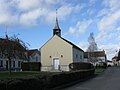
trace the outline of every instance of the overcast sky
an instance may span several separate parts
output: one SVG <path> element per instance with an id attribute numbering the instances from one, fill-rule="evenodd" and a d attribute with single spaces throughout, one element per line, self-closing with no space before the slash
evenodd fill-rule
<path id="1" fill-rule="evenodd" d="M 62 37 L 72 42 L 77 45 L 81 48 L 86 51 L 86 50 L 88 46 L 88 38 L 90 33 L 93 32 L 94 34 L 95 39 L 99 49 L 103 50 L 104 49 L 108 55 L 108 59 L 110 59 L 116 54 L 116 50 L 118 50 L 120 45 L 120 0 L 0 0 L 0 37 L 5 37 L 6 25 L 7 27 L 7 32 L 9 36 L 16 35 L 25 42 L 30 44 L 29 48 L 31 49 L 36 48 L 40 48 L 46 41 L 52 37 L 53 29 L 55 24 L 56 10 L 57 9 L 58 9 L 57 13 L 58 12 L 57 16 L 59 21 L 59 25 L 62 31 Z"/>

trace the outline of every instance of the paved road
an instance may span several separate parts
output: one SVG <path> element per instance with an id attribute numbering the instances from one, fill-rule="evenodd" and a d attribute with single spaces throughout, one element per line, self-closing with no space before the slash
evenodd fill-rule
<path id="1" fill-rule="evenodd" d="M 62 89 L 63 90 L 120 90 L 120 67 L 111 67 L 107 69 L 102 75 L 98 75 L 98 76 L 92 79 L 78 84 L 68 88 Z"/>

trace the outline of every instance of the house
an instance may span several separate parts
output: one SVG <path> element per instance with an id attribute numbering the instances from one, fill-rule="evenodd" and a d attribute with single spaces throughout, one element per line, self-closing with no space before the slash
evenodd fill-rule
<path id="1" fill-rule="evenodd" d="M 14 70 L 21 70 L 21 63 L 25 61 L 26 60 L 20 59 L 12 59 L 11 64 L 11 69 Z M 8 59 L 4 58 L 0 58 L 0 71 L 7 70 L 8 70 L 9 66 L 8 61 Z"/>
<path id="2" fill-rule="evenodd" d="M 119 66 L 120 64 L 120 60 L 118 60 L 118 56 L 114 56 L 112 59 L 112 61 L 114 65 L 115 66 Z"/>
<path id="3" fill-rule="evenodd" d="M 99 51 L 89 52 L 85 52 L 84 55 L 84 61 L 92 63 L 94 66 L 102 66 L 105 62 L 107 65 L 107 60 L 106 55 L 104 49 L 103 51 Z"/>
<path id="4" fill-rule="evenodd" d="M 59 70 L 63 71 L 67 71 L 71 70 L 69 68 L 69 64 L 75 62 L 83 62 L 84 58 L 84 51 L 77 46 L 72 43 L 71 42 L 67 40 L 62 37 L 61 36 L 61 29 L 60 29 L 58 24 L 58 20 L 56 17 L 56 22 L 55 26 L 53 30 L 53 36 L 40 48 L 41 54 L 41 63 L 42 65 L 41 70 L 44 71 Z"/>
<path id="5" fill-rule="evenodd" d="M 31 50 L 27 50 L 27 53 L 26 51 L 28 58 L 28 62 L 40 62 L 40 53 L 38 49 L 33 49 Z"/>
<path id="6" fill-rule="evenodd" d="M 28 60 L 27 59 L 25 59 L 25 56 L 23 54 L 19 54 L 19 52 L 18 51 L 16 55 L 14 54 L 12 55 L 12 57 L 11 57 L 11 68 L 12 70 L 21 70 L 21 63 Z M 9 61 L 8 58 L 4 54 L 2 54 L 3 52 L 2 51 L 2 46 L 1 49 L 0 49 L 1 51 L 0 51 L 0 71 L 3 71 L 3 70 L 8 70 L 9 67 Z M 18 42 L 10 41 L 10 40 L 8 40 L 7 38 L 0 38 L 0 46 L 7 45 L 9 42 L 12 46 L 13 44 L 16 45 L 16 48 L 18 48 L 19 47 L 20 51 L 21 49 L 20 48 L 21 48 L 25 50 L 25 48 L 24 47 L 22 47 L 22 45 L 19 43 Z M 5 44 L 5 41 L 8 40 L 7 44 Z M 8 37 L 8 36 L 7 36 Z M 15 47 L 15 46 L 14 46 Z M 9 47 L 8 47 L 9 48 Z M 8 52 L 7 52 L 8 53 Z M 24 57 L 24 58 L 23 57 Z"/>
<path id="7" fill-rule="evenodd" d="M 107 66 L 114 66 L 113 62 L 109 60 L 107 60 Z"/>

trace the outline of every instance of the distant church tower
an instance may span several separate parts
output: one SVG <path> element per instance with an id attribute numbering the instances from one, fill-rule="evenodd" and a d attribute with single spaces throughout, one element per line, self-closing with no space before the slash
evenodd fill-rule
<path id="1" fill-rule="evenodd" d="M 55 26 L 53 30 L 53 35 L 57 35 L 61 37 L 61 29 L 59 27 L 57 16 L 57 10 L 56 13 L 56 21 Z"/>
<path id="2" fill-rule="evenodd" d="M 5 35 L 5 39 L 8 39 L 7 30 L 7 24 L 6 26 L 6 30 Z"/>

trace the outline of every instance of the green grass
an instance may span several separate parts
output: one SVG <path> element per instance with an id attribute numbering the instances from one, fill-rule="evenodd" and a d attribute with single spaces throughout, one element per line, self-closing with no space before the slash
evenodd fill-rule
<path id="1" fill-rule="evenodd" d="M 8 71 L 3 71 L 1 72 L 0 73 L 0 78 L 19 78 L 24 77 L 22 78 L 26 77 L 25 78 L 29 77 L 33 77 L 37 75 L 43 76 L 48 75 L 59 74 L 61 72 L 46 72 L 34 71 L 30 71 L 26 72 L 28 71 L 18 72 L 12 72 L 10 75 Z"/>
<path id="2" fill-rule="evenodd" d="M 100 73 L 104 72 L 105 69 L 100 67 L 98 67 L 95 69 L 95 73 Z"/>
<path id="3" fill-rule="evenodd" d="M 8 72 L 0 72 L 0 78 L 4 78 L 9 77 L 7 78 L 14 77 L 26 77 L 35 75 L 41 73 L 39 72 L 12 72 L 11 74 Z"/>

